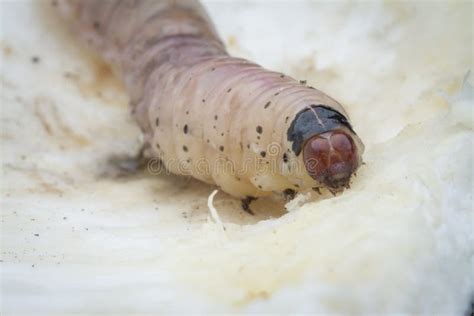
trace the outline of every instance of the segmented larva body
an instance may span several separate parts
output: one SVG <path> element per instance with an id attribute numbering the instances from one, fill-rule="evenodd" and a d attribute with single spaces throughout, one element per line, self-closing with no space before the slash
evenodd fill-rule
<path id="1" fill-rule="evenodd" d="M 215 184 L 232 195 L 240 197 L 268 195 L 275 191 L 296 190 L 325 186 L 337 188 L 347 184 L 351 175 L 360 164 L 363 145 L 348 122 L 346 113 L 339 103 L 321 92 L 280 73 L 267 70 L 251 62 L 228 55 L 209 18 L 197 1 L 114 0 L 104 1 L 82 0 L 60 2 L 58 7 L 77 32 L 102 55 L 124 81 L 131 98 L 132 111 L 143 132 L 152 155 L 160 158 L 168 170 L 174 173 L 190 175 L 205 182 Z"/>

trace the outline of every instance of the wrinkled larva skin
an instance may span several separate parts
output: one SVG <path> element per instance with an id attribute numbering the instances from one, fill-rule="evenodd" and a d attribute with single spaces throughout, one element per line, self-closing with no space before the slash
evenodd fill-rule
<path id="1" fill-rule="evenodd" d="M 280 73 L 269 71 L 251 62 L 228 55 L 209 18 L 200 4 L 194 1 L 162 1 L 148 0 L 124 1 L 112 0 L 106 1 L 82 0 L 58 2 L 58 8 L 78 33 L 108 61 L 125 83 L 130 96 L 133 113 L 143 132 L 152 155 L 160 157 L 167 169 L 175 174 L 186 174 L 208 183 L 216 184 L 229 194 L 239 197 L 268 195 L 275 191 L 281 192 L 287 189 L 298 190 L 323 186 L 306 172 L 301 152 L 295 152 L 295 147 L 301 147 L 308 137 L 303 130 L 290 130 L 290 128 L 308 129 L 304 124 L 294 124 L 298 113 L 322 105 L 347 119 L 347 114 L 338 102 L 319 91 Z M 340 124 L 336 121 L 336 126 L 350 135 L 357 150 L 356 167 L 360 164 L 363 145 L 348 123 Z M 325 121 L 320 122 L 319 132 L 327 131 Z M 301 135 L 297 144 L 294 135 Z"/>

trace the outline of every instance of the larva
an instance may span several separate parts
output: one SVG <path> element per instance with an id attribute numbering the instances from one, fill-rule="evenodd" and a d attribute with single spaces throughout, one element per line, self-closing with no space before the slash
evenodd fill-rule
<path id="1" fill-rule="evenodd" d="M 152 155 L 160 158 L 167 169 L 176 174 L 189 174 L 202 181 L 216 185 L 233 196 L 242 197 L 261 197 L 276 192 L 292 192 L 310 188 L 325 187 L 331 190 L 338 190 L 348 185 L 351 176 L 360 165 L 364 146 L 354 131 L 342 106 L 336 101 L 322 92 L 283 74 L 267 70 L 249 61 L 229 56 L 203 7 L 197 1 L 103 0 L 60 1 L 57 6 L 76 32 L 98 51 L 124 81 L 131 99 L 132 112 L 145 136 L 145 141 Z"/>

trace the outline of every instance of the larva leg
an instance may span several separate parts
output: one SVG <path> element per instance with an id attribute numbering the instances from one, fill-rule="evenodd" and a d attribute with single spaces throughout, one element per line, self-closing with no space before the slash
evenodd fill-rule
<path id="1" fill-rule="evenodd" d="M 252 215 L 256 215 L 255 214 L 252 210 L 250 206 L 251 202 L 257 200 L 257 198 L 256 197 L 248 196 L 247 197 L 241 200 L 242 209 L 248 213 Z"/>
<path id="2" fill-rule="evenodd" d="M 284 199 L 287 201 L 290 201 L 294 199 L 296 195 L 296 191 L 292 189 L 288 188 L 290 189 L 285 189 L 283 192 Z"/>
<path id="3" fill-rule="evenodd" d="M 136 174 L 140 170 L 144 169 L 147 165 L 148 159 L 145 154 L 147 147 L 145 144 L 135 155 L 131 156 L 113 156 L 109 158 L 107 162 L 107 166 L 105 170 L 102 174 L 105 176 L 115 178 L 121 178 L 130 176 Z"/>

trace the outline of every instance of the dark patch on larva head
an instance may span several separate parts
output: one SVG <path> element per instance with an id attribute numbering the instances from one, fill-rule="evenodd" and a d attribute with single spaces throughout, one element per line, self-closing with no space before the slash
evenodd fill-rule
<path id="1" fill-rule="evenodd" d="M 183 151 L 187 152 L 188 150 L 187 146 L 184 145 L 182 148 L 183 148 Z"/>
<path id="2" fill-rule="evenodd" d="M 295 117 L 287 131 L 287 140 L 292 142 L 292 150 L 298 156 L 301 152 L 303 144 L 312 136 L 320 134 L 343 127 L 348 129 L 355 134 L 351 126 L 347 120 L 342 114 L 331 108 L 323 105 L 310 105 L 310 108 L 306 108 L 297 113 Z"/>
<path id="3" fill-rule="evenodd" d="M 155 121 L 155 125 L 158 126 L 159 126 L 159 118 L 157 117 Z"/>
<path id="4" fill-rule="evenodd" d="M 183 128 L 184 135 L 185 134 L 189 133 L 188 132 L 188 126 L 186 123 Z"/>
<path id="5" fill-rule="evenodd" d="M 202 103 L 205 103 L 207 101 L 204 99 L 202 99 Z"/>
<path id="6" fill-rule="evenodd" d="M 300 82 L 299 80 L 300 84 L 305 84 L 308 82 L 305 80 L 300 80 Z"/>
<path id="7" fill-rule="evenodd" d="M 219 149 L 222 153 L 224 150 L 224 146 L 221 145 L 219 148 Z"/>
<path id="8" fill-rule="evenodd" d="M 264 188 L 260 185 L 258 185 L 258 188 L 262 190 Z"/>
<path id="9" fill-rule="evenodd" d="M 256 128 L 256 132 L 260 134 L 262 134 L 263 130 L 262 126 L 258 125 Z"/>
<path id="10" fill-rule="evenodd" d="M 284 78 L 285 76 L 286 75 L 282 74 L 281 73 L 280 78 Z"/>
<path id="11" fill-rule="evenodd" d="M 215 115 L 214 118 L 214 120 L 218 120 L 218 115 Z"/>
<path id="12" fill-rule="evenodd" d="M 289 159 L 288 160 L 288 156 L 287 153 L 284 153 L 283 156 L 283 162 L 286 163 L 287 163 Z"/>
<path id="13" fill-rule="evenodd" d="M 266 109 L 271 105 L 271 101 L 269 101 L 265 104 L 264 109 Z"/>
<path id="14" fill-rule="evenodd" d="M 231 92 L 232 88 L 229 88 L 227 91 L 227 93 Z"/>
<path id="15" fill-rule="evenodd" d="M 266 156 L 266 152 L 265 151 L 261 151 L 260 153 L 261 157 L 265 158 Z"/>
<path id="16" fill-rule="evenodd" d="M 299 188 L 301 187 L 297 184 L 295 184 L 293 185 L 297 188 Z"/>

